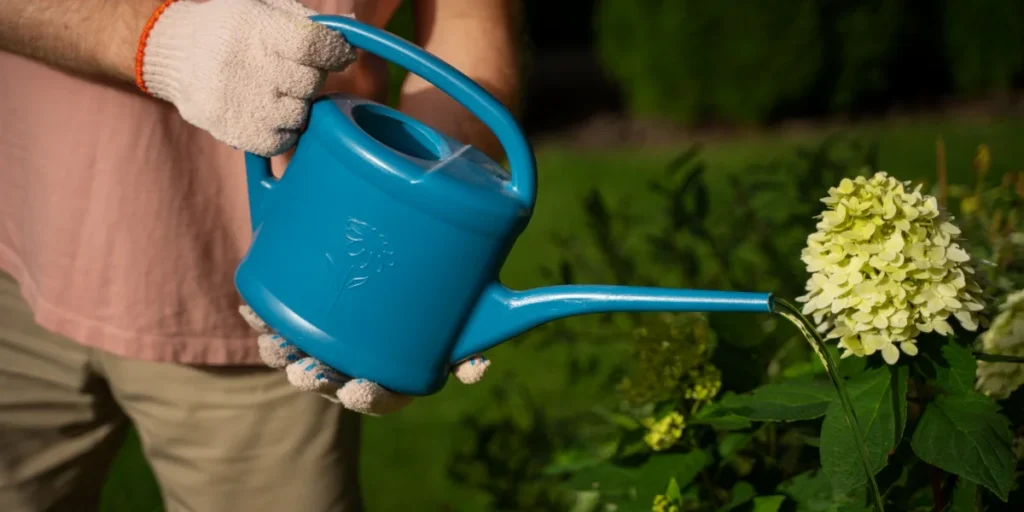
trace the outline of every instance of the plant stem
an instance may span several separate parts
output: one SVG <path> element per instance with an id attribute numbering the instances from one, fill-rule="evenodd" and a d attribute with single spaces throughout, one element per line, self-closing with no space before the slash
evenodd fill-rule
<path id="1" fill-rule="evenodd" d="M 1024 363 L 1024 357 L 993 354 L 989 354 L 980 352 L 974 352 L 973 355 L 980 361 L 995 362 Z"/>
<path id="2" fill-rule="evenodd" d="M 848 423 L 860 448 L 859 453 L 867 478 L 871 498 L 876 512 L 884 512 L 883 498 L 874 476 L 864 436 L 845 385 L 831 356 L 828 352 L 823 340 L 814 328 L 812 323 L 803 315 L 797 307 L 781 299 L 774 299 L 773 311 L 779 314 L 791 322 L 800 330 L 823 363 L 837 391 Z"/>
<path id="3" fill-rule="evenodd" d="M 948 187 L 947 182 L 947 172 L 946 149 L 943 137 L 938 136 L 936 146 L 936 153 L 937 175 L 939 191 L 938 192 L 938 201 L 943 209 L 947 208 Z"/>
<path id="4" fill-rule="evenodd" d="M 932 466 L 931 471 L 930 480 L 934 507 L 933 510 L 937 512 L 941 512 L 945 510 L 945 504 L 943 498 L 942 488 L 943 472 L 941 469 Z"/>
<path id="5" fill-rule="evenodd" d="M 721 505 L 716 494 L 717 487 L 710 479 L 707 473 L 707 469 L 702 469 L 700 473 L 703 482 L 705 486 L 709 489 L 708 496 L 712 506 L 712 510 L 717 510 Z"/>

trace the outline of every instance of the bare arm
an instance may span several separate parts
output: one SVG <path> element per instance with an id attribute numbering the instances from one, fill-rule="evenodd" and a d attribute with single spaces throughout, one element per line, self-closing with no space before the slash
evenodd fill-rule
<path id="1" fill-rule="evenodd" d="M 1 0 L 0 5 L 0 50 L 30 58 L 74 74 L 104 81 L 129 85 L 134 79 L 134 56 L 139 36 L 146 22 L 156 7 L 160 4 L 160 0 Z"/>
<path id="2" fill-rule="evenodd" d="M 518 0 L 413 0 L 416 17 L 416 43 L 461 71 L 475 81 L 516 113 L 519 105 L 521 80 L 519 47 Z M 473 145 L 496 160 L 502 161 L 504 154 L 497 140 L 487 127 L 468 111 L 445 94 L 416 75 L 409 74 L 403 84 L 400 105 L 401 110 L 461 141 Z"/>

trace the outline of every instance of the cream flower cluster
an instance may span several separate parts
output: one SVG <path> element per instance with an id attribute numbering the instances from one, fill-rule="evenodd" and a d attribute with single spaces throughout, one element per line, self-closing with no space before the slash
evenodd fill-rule
<path id="1" fill-rule="evenodd" d="M 949 320 L 953 315 L 967 331 L 978 328 L 977 312 L 984 308 L 979 300 L 981 289 L 974 280 L 969 255 L 956 241 L 961 230 L 943 218 L 935 198 L 921 193 L 919 186 L 912 190 L 910 182 L 901 182 L 879 171 L 870 178 L 843 179 L 822 201 L 826 206 L 814 233 L 809 236 L 801 257 L 811 275 L 806 285 L 807 294 L 796 299 L 804 303 L 803 314 L 812 316 L 817 327 L 828 338 L 838 338 L 843 358 L 852 355 L 863 357 L 879 352 L 888 364 L 896 364 L 902 352 L 910 356 L 917 355 L 916 337 L 922 332 L 953 333 Z"/>
<path id="2" fill-rule="evenodd" d="M 989 329 L 980 336 L 985 354 L 1024 357 L 1024 289 L 1008 295 L 1005 301 L 1000 307 L 1000 311 L 993 321 Z M 977 371 L 977 389 L 987 395 L 999 399 L 1006 398 L 1024 383 L 1024 364 L 1012 362 L 997 362 L 979 361 Z"/>

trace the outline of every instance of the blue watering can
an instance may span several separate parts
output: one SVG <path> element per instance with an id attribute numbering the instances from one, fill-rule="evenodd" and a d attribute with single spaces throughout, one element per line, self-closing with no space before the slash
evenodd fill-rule
<path id="1" fill-rule="evenodd" d="M 530 146 L 513 117 L 502 104 L 466 76 L 424 50 L 392 34 L 345 17 L 319 15 L 311 18 L 342 34 L 351 45 L 380 56 L 431 82 L 487 124 L 504 147 L 511 173 L 478 151 L 386 106 L 354 96 L 333 93 L 316 99 L 284 177 L 275 180 L 268 158 L 245 154 L 254 240 L 236 271 L 235 284 L 244 301 L 273 329 L 307 353 L 348 376 L 369 379 L 394 392 L 418 396 L 433 394 L 443 388 L 452 365 L 549 321 L 576 315 L 617 311 L 734 312 L 771 312 L 771 294 L 591 285 L 563 285 L 524 291 L 513 291 L 499 283 L 499 270 L 532 215 L 536 194 L 535 162 Z"/>

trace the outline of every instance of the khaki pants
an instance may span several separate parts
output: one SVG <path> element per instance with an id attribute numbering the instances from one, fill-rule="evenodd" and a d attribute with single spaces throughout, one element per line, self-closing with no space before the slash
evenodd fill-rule
<path id="1" fill-rule="evenodd" d="M 293 390 L 282 373 L 262 368 L 202 368 L 125 359 L 85 347 L 39 328 L 11 278 L 0 272 L 0 512 L 95 511 L 107 470 L 121 445 L 129 420 L 137 427 L 145 455 L 159 482 L 166 511 L 328 512 L 355 511 L 362 508 L 358 485 L 359 417 L 315 395 Z"/>

